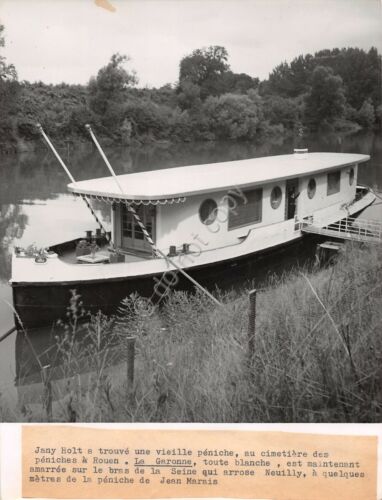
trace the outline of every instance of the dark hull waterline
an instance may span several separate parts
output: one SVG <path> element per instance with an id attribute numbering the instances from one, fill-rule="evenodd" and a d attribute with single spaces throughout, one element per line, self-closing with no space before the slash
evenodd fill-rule
<path id="1" fill-rule="evenodd" d="M 25 329 L 30 329 L 52 325 L 59 319 L 64 321 L 68 318 L 67 314 L 73 289 L 79 297 L 84 309 L 93 314 L 101 311 L 107 315 L 114 314 L 123 299 L 134 293 L 146 298 L 150 298 L 153 303 L 157 303 L 166 289 L 191 291 L 195 289 L 193 284 L 178 272 L 175 276 L 170 273 L 113 279 L 76 282 L 44 283 L 13 283 L 13 299 L 15 309 Z M 283 268 L 306 261 L 307 257 L 313 257 L 315 248 L 314 241 L 321 239 L 314 236 L 295 239 L 288 244 L 281 245 L 245 256 L 187 270 L 187 272 L 203 286 L 212 291 L 218 288 L 223 290 L 242 285 L 252 279 L 260 282 L 279 268 Z M 154 286 L 160 279 L 161 283 L 157 288 L 157 293 L 154 292 Z"/>

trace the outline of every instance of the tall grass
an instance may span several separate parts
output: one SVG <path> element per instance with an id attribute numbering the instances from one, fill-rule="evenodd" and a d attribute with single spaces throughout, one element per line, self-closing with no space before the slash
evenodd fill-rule
<path id="1" fill-rule="evenodd" d="M 117 317 L 110 319 L 99 314 L 90 320 L 82 333 L 76 322 L 71 321 L 65 336 L 58 339 L 63 373 L 69 381 L 52 407 L 55 420 L 90 421 L 198 422 L 380 422 L 382 410 L 381 362 L 382 358 L 382 263 L 380 246 L 372 248 L 349 244 L 333 266 L 311 271 L 299 269 L 280 278 L 273 278 L 257 298 L 255 352 L 252 361 L 248 362 L 248 292 L 222 295 L 223 307 L 219 309 L 198 292 L 192 295 L 181 292 L 173 293 L 165 305 L 151 315 L 135 314 L 133 296 L 125 300 Z M 126 337 L 132 335 L 137 338 L 134 388 L 127 387 L 125 357 L 127 350 Z M 39 419 L 38 414 L 29 412 L 26 419 Z M 85 366 L 87 374 L 86 382 L 79 374 Z"/>

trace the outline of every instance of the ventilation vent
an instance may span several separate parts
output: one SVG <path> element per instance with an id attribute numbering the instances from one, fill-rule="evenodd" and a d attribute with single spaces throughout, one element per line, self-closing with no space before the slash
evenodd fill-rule
<path id="1" fill-rule="evenodd" d="M 308 148 L 303 148 L 305 149 L 294 149 L 294 156 L 298 159 L 305 159 L 307 157 L 308 153 Z"/>

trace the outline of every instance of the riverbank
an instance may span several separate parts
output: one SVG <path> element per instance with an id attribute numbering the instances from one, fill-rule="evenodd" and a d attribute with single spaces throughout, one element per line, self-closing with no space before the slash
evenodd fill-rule
<path id="1" fill-rule="evenodd" d="M 83 332 L 77 321 L 81 311 L 73 298 L 67 325 L 56 333 L 57 355 L 46 375 L 52 390 L 52 421 L 230 422 L 380 422 L 382 410 L 380 366 L 382 354 L 381 330 L 382 318 L 382 253 L 379 247 L 362 247 L 349 244 L 332 267 L 321 269 L 298 269 L 279 278 L 270 278 L 268 284 L 257 296 L 256 332 L 253 353 L 249 347 L 248 330 L 248 291 L 223 295 L 224 308 L 216 308 L 204 296 L 175 293 L 161 310 L 149 315 L 134 306 L 136 298 L 132 297 L 124 303 L 117 318 L 112 321 L 100 315 L 93 318 Z M 23 385 L 21 380 L 18 387 L 19 406 L 11 410 L 2 403 L 1 420 L 44 421 L 47 417 L 43 404 L 44 393 L 43 384 Z M 126 357 L 132 353 L 130 336 L 136 338 L 134 386 L 126 367 Z"/>
<path id="2" fill-rule="evenodd" d="M 266 156 L 271 153 L 284 154 L 293 152 L 293 148 L 301 145 L 301 138 L 297 138 L 291 130 L 278 127 L 270 127 L 253 140 L 224 140 L 211 138 L 197 141 L 172 139 L 160 140 L 151 138 L 143 142 L 133 139 L 128 146 L 97 132 L 97 138 L 105 149 L 110 152 L 121 151 L 125 157 L 146 156 L 152 152 L 181 151 L 192 151 L 196 146 L 198 150 L 218 149 L 223 146 L 226 151 L 228 146 L 244 152 L 238 155 L 246 157 L 250 154 L 255 157 L 259 154 Z M 328 127 L 319 134 L 306 132 L 303 139 L 303 147 L 316 149 L 317 136 L 324 138 L 322 147 L 332 150 L 335 145 L 334 150 L 342 150 L 341 146 L 344 141 L 359 140 L 358 138 L 378 136 L 377 132 L 363 129 L 354 122 L 344 121 L 339 121 L 336 127 Z M 96 152 L 96 147 L 89 136 L 65 136 L 52 138 L 55 147 L 62 157 L 75 162 L 82 157 Z M 26 139 L 21 137 L 16 140 L 5 142 L 0 142 L 0 157 L 9 158 L 16 156 L 30 157 L 46 152 L 51 153 L 43 138 L 36 135 L 33 139 Z M 278 151 L 273 149 L 286 144 Z"/>
<path id="3" fill-rule="evenodd" d="M 201 144 L 209 144 L 222 142 L 222 138 L 216 138 L 211 135 L 196 141 L 190 136 L 181 138 L 175 136 L 170 138 L 162 139 L 158 139 L 152 136 L 139 139 L 132 138 L 128 144 L 104 134 L 97 132 L 97 137 L 104 147 L 130 149 L 134 151 L 145 150 L 149 148 L 167 149 L 180 146 L 187 147 L 190 143 L 197 142 Z M 45 150 L 47 146 L 41 137 L 37 136 L 32 139 L 16 136 L 11 140 L 0 142 L 0 155 L 31 154 Z M 90 137 L 86 137 L 81 134 L 77 136 L 72 135 L 56 137 L 53 140 L 55 146 L 58 151 L 64 154 L 71 151 L 82 152 L 90 152 L 95 150 L 95 146 Z M 251 142 L 255 143 L 261 143 L 276 138 L 276 140 L 293 138 L 293 131 L 281 127 L 271 126 L 266 126 Z M 344 135 L 349 135 L 357 132 L 362 129 L 355 124 L 351 124 L 347 128 L 341 124 L 337 131 Z M 249 142 L 247 138 L 240 141 L 244 144 Z M 225 141 L 235 143 L 236 141 L 229 138 Z"/>

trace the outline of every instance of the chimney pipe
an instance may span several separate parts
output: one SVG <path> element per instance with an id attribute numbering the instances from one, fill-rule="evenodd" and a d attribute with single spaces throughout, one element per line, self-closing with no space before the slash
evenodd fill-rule
<path id="1" fill-rule="evenodd" d="M 294 151 L 294 155 L 296 158 L 297 159 L 304 159 L 307 157 L 308 153 L 308 148 L 298 149 L 295 148 Z"/>

